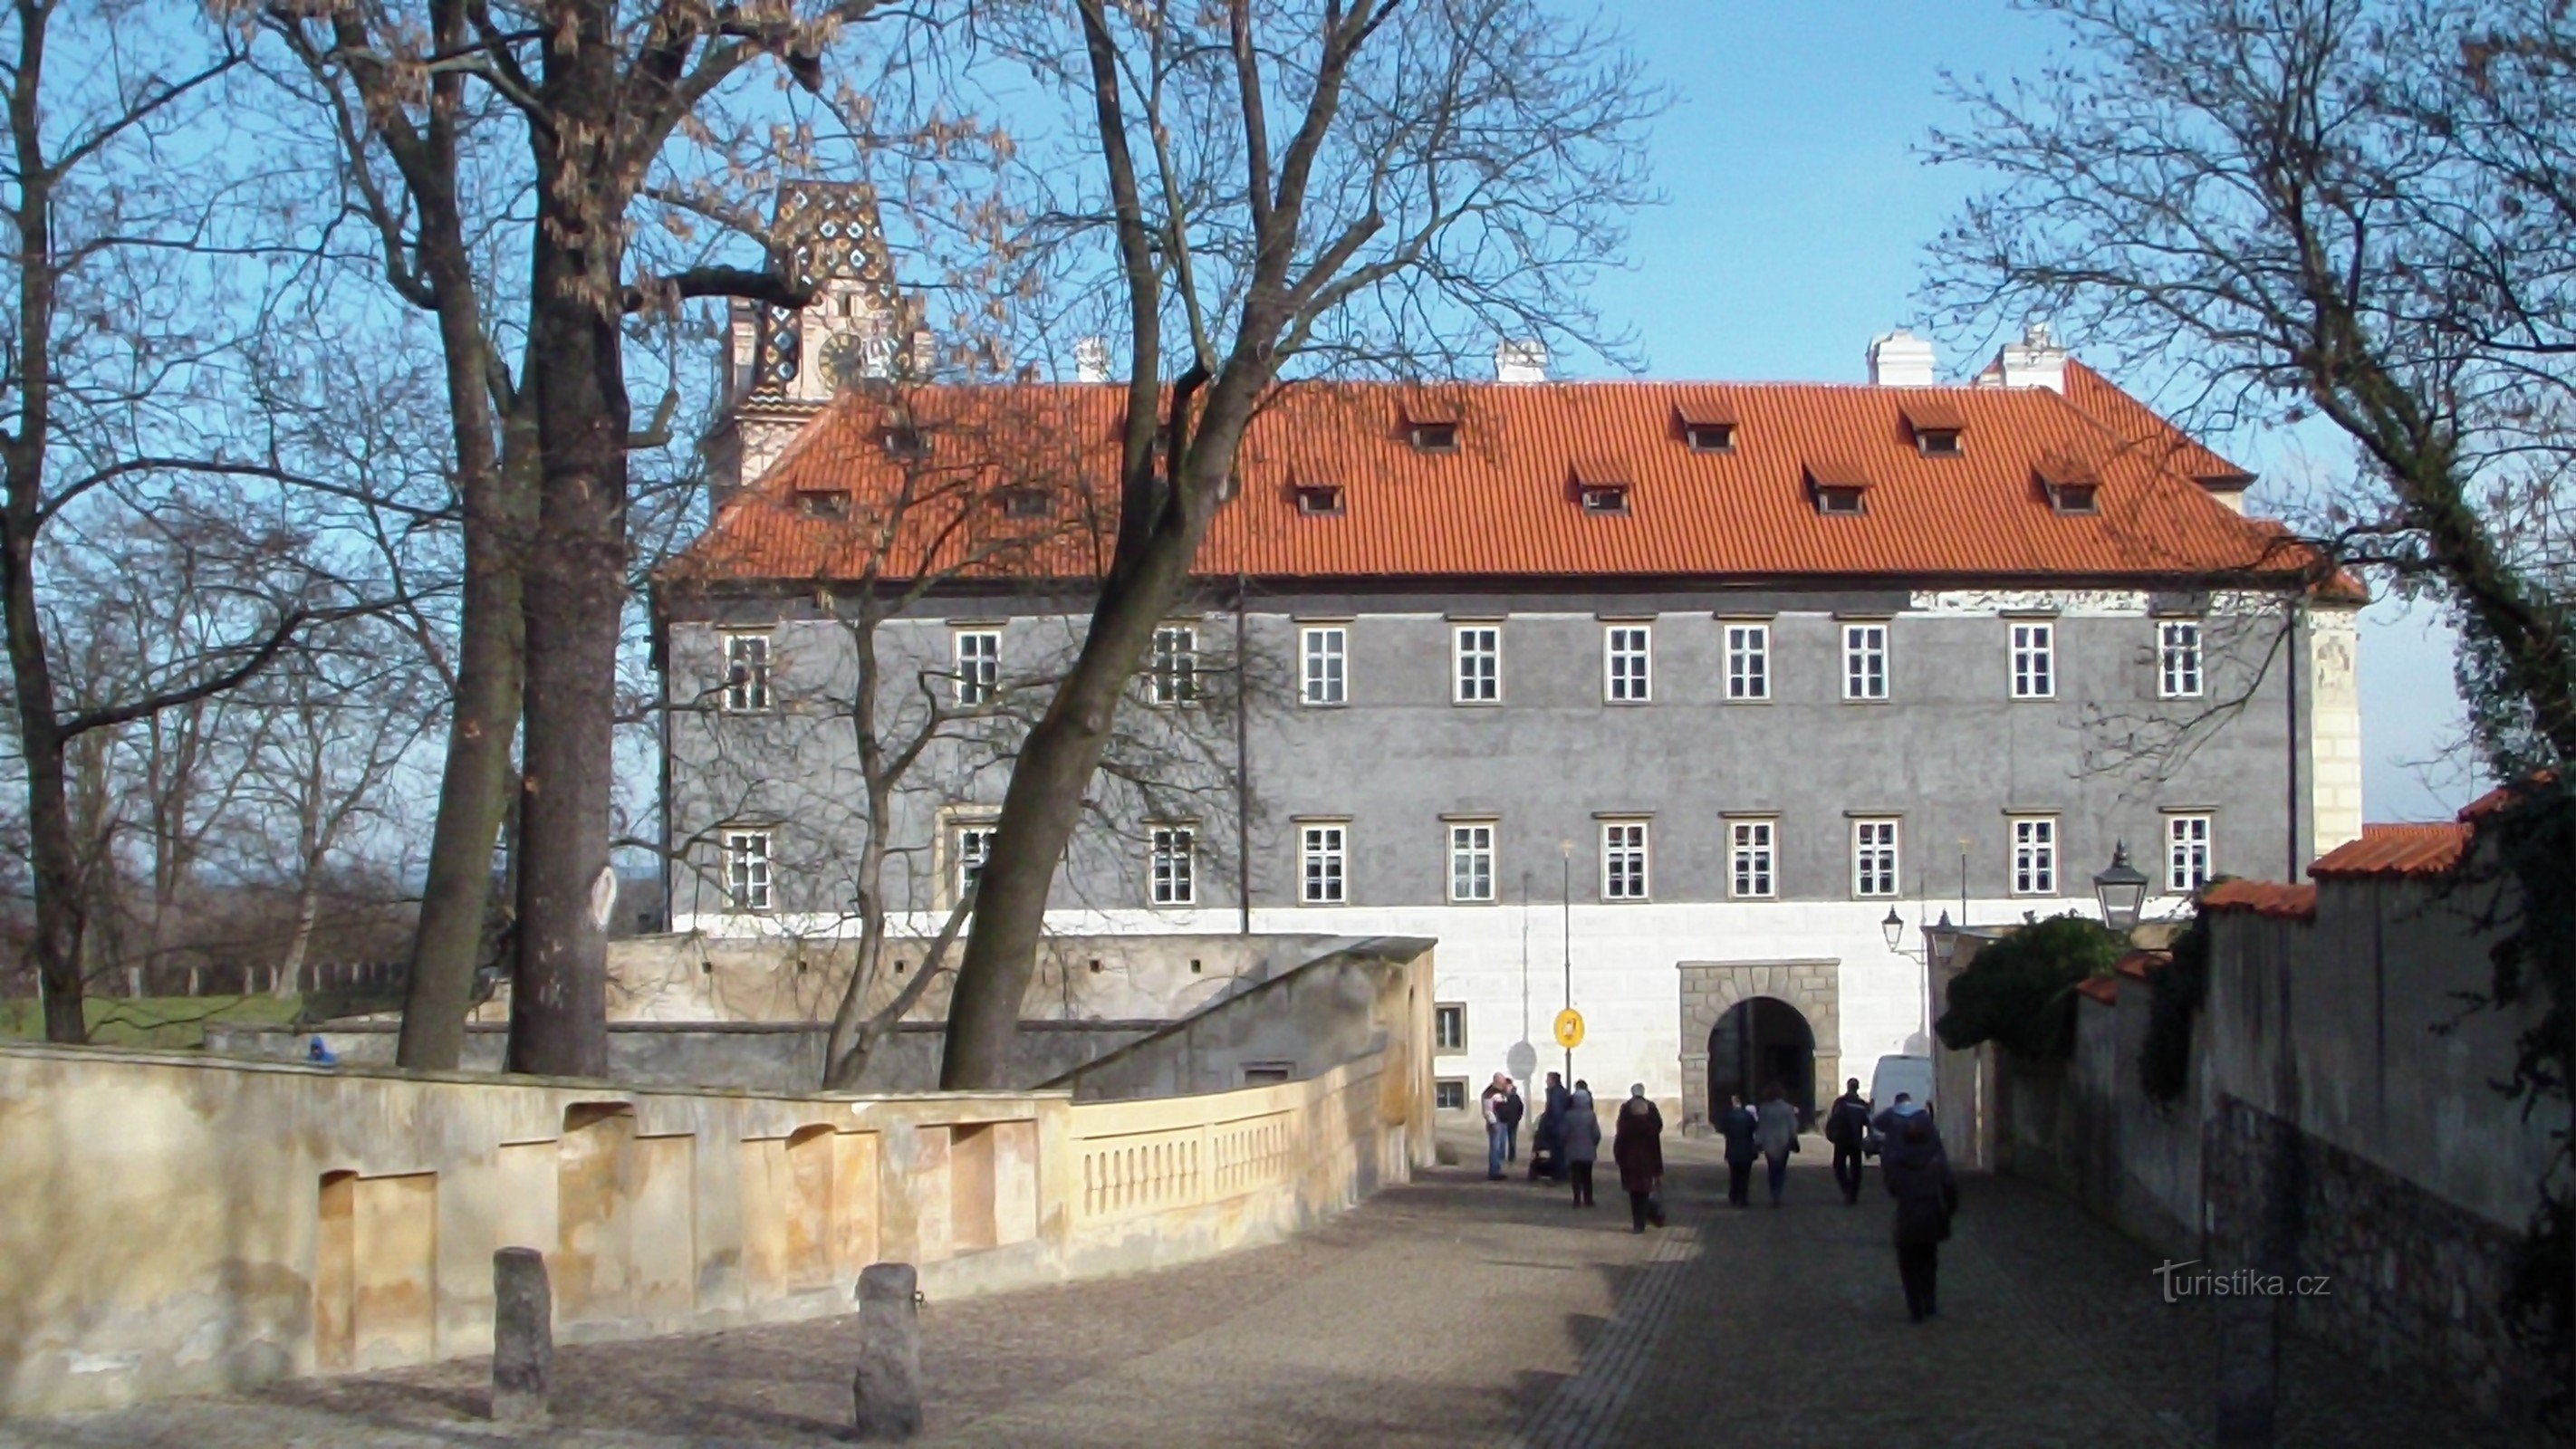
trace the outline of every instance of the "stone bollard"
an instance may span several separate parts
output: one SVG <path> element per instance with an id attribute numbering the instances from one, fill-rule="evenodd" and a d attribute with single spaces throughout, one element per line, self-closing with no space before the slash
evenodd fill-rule
<path id="1" fill-rule="evenodd" d="M 856 1436 L 863 1441 L 912 1439 L 923 1427 L 920 1379 L 920 1350 L 916 1269 L 905 1263 L 877 1263 L 864 1269 L 858 1283 L 861 1341 L 854 1387 Z"/>
<path id="2" fill-rule="evenodd" d="M 494 1351 L 492 1367 L 492 1419 L 499 1423 L 542 1424 L 548 1420 L 552 1351 L 550 1286 L 542 1254 L 528 1247 L 507 1247 L 494 1253 Z"/>

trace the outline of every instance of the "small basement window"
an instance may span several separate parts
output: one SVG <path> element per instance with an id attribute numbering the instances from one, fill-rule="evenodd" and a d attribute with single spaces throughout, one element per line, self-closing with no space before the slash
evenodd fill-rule
<path id="1" fill-rule="evenodd" d="M 1340 485 L 1324 484 L 1300 484 L 1293 489 L 1299 514 L 1313 516 L 1329 516 L 1343 514 L 1346 510 L 1344 490 Z"/>
<path id="2" fill-rule="evenodd" d="M 1594 484 L 1581 486 L 1579 493 L 1581 506 L 1586 513 L 1624 515 L 1630 511 L 1628 486 L 1623 484 Z"/>
<path id="3" fill-rule="evenodd" d="M 882 448 L 889 457 L 900 459 L 918 459 L 928 457 L 930 450 L 927 434 L 917 427 L 898 425 L 881 428 L 879 438 Z"/>
<path id="4" fill-rule="evenodd" d="M 1054 509 L 1052 498 L 1044 489 L 1022 487 L 1004 490 L 998 498 L 999 507 L 1006 517 L 1021 519 L 1037 519 L 1052 516 Z"/>
<path id="5" fill-rule="evenodd" d="M 823 519 L 847 519 L 850 514 L 850 494 L 844 490 L 800 490 L 795 495 L 796 510 L 801 516 Z"/>
<path id="6" fill-rule="evenodd" d="M 1420 421 L 1409 424 L 1409 441 L 1416 451 L 1431 453 L 1453 453 L 1459 451 L 1458 426 L 1454 421 Z"/>

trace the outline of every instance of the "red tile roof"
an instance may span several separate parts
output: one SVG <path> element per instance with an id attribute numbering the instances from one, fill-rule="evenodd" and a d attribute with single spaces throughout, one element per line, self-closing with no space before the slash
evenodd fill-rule
<path id="1" fill-rule="evenodd" d="M 2202 892 L 2198 900 L 2204 911 L 2244 910 L 2274 918 L 2311 921 L 2315 919 L 2317 889 L 2314 885 L 2292 886 L 2253 880 L 2230 880 L 2213 885 Z"/>
<path id="2" fill-rule="evenodd" d="M 2115 1004 L 2119 990 L 2119 981 L 2117 977 L 2093 976 L 2079 982 L 2076 988 L 2079 993 L 2105 1005 Z"/>
<path id="3" fill-rule="evenodd" d="M 2124 954 L 2115 964 L 2114 970 L 2121 976 L 2133 979 L 2144 980 L 2170 963 L 2172 954 L 2167 951 L 2139 949 Z"/>
<path id="4" fill-rule="evenodd" d="M 2457 865 L 2471 838 L 2473 826 L 2465 822 L 2436 822 L 2417 824 L 2365 824 L 2362 836 L 2320 857 L 2310 868 L 2311 875 L 2320 879 L 2388 877 L 2419 878 L 2446 875 Z"/>
<path id="5" fill-rule="evenodd" d="M 2191 468 L 2233 468 L 2088 370 L 2070 366 L 2067 394 L 2039 388 L 1945 388 L 1625 382 L 1500 385 L 1298 384 L 1281 389 L 1246 432 L 1239 496 L 1221 508 L 1195 566 L 1199 575 L 1270 578 L 1713 576 L 1746 582 L 1836 575 L 1917 583 L 2217 581 L 2248 570 L 2286 583 L 2314 560 L 2277 525 L 2239 517 L 2195 481 Z M 916 389 L 897 410 L 866 394 L 846 394 L 806 428 L 768 472 L 735 495 L 665 577 L 704 581 L 852 581 L 867 572 L 878 499 L 896 490 L 906 465 L 887 457 L 880 435 L 890 420 L 915 422 L 936 441 L 927 469 L 1043 487 L 1059 496 L 1056 518 L 1080 528 L 979 567 L 987 575 L 1090 577 L 1104 566 L 1115 527 L 1114 466 L 1126 390 L 1111 384 Z M 1953 409 L 1966 425 L 1960 457 L 1923 457 L 1901 414 L 1908 399 Z M 2058 515 L 2037 483 L 2043 459 L 2099 476 L 2098 514 Z M 1608 463 L 1631 485 L 1626 514 L 1587 513 L 1567 480 Z M 1821 472 L 1857 474 L 1870 485 L 1866 513 L 1820 515 L 1806 479 Z M 1732 452 L 1693 452 L 1683 438 L 1682 420 L 1723 417 L 1736 422 Z M 1431 418 L 1459 424 L 1455 453 L 1417 452 L 1402 424 Z M 1345 512 L 1321 517 L 1299 513 L 1291 483 L 1343 485 Z M 860 503 L 844 521 L 797 508 L 797 493 L 851 489 Z M 971 546 L 920 524 L 915 544 L 953 560 Z M 971 539 L 991 533 L 972 517 L 948 520 Z M 900 577 L 920 559 L 898 552 L 886 571 Z"/>

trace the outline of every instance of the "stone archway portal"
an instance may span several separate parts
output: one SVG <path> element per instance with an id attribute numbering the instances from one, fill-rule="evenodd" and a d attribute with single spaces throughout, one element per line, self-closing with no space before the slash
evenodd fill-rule
<path id="1" fill-rule="evenodd" d="M 1682 1107 L 1685 1129 L 1707 1130 L 1712 1085 L 1710 1042 L 1719 1020 L 1738 1003 L 1758 998 L 1773 998 L 1802 1018 L 1813 1039 L 1806 1102 L 1829 1101 L 1840 1086 L 1839 961 L 1824 959 L 1751 962 L 1678 962 Z"/>
<path id="2" fill-rule="evenodd" d="M 1760 996 L 1740 1001 L 1722 1014 L 1706 1038 L 1709 1083 L 1706 1110 L 1712 1121 L 1732 1095 L 1750 1104 L 1763 1100 L 1776 1083 L 1805 1121 L 1812 1121 L 1816 1107 L 1815 1034 L 1803 1015 L 1779 998 Z"/>

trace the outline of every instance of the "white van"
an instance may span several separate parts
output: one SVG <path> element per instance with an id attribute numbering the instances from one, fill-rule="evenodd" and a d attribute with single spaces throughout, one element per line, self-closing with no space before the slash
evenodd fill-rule
<path id="1" fill-rule="evenodd" d="M 1931 1057 L 1918 1055 L 1885 1055 L 1878 1059 L 1871 1082 L 1870 1099 L 1873 1116 L 1891 1109 L 1898 1093 L 1907 1094 L 1930 1110 L 1934 1107 L 1934 1065 Z"/>

